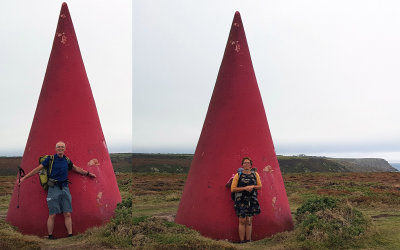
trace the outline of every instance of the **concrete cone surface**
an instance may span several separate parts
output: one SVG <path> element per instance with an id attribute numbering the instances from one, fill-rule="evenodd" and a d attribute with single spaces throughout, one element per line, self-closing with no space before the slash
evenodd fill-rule
<path id="1" fill-rule="evenodd" d="M 101 225 L 110 219 L 113 214 L 117 204 L 121 199 L 116 180 L 94 101 L 70 15 L 67 4 L 63 3 L 45 76 L 33 121 L 23 156 L 21 166 L 27 173 L 39 165 L 38 160 L 39 156 L 49 154 L 55 154 L 55 144 L 59 141 L 63 141 L 67 144 L 65 153 L 75 165 L 96 174 L 97 178 L 93 179 L 79 174 L 73 171 L 69 171 L 69 186 L 72 197 L 72 220 L 74 233 L 83 232 L 89 227 Z M 6 221 L 15 226 L 24 234 L 47 235 L 47 225 L 48 211 L 46 199 L 47 194 L 41 187 L 38 174 L 24 181 L 20 186 L 19 203 L 19 208 L 17 208 L 18 198 L 18 186 L 15 185 L 8 211 Z M 61 214 L 56 217 L 54 232 L 54 236 L 66 236 L 67 234 L 64 224 L 64 218 Z"/>
<path id="2" fill-rule="evenodd" d="M 238 220 L 233 207 L 234 203 L 231 199 L 230 190 L 224 186 L 228 180 L 241 166 L 241 158 L 248 156 L 253 159 L 253 167 L 257 167 L 262 183 L 262 189 L 257 193 L 262 213 L 254 217 L 252 239 L 256 240 L 264 238 L 278 232 L 293 229 L 293 224 L 285 188 L 276 156 L 265 112 L 253 68 L 243 26 L 239 12 L 236 11 L 223 58 L 204 124 L 187 179 L 175 221 L 197 230 L 205 236 L 215 239 L 227 239 L 238 242 Z"/>

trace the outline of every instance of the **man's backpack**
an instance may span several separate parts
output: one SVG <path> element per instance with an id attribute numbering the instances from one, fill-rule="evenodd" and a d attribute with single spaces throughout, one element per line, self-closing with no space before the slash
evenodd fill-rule
<path id="1" fill-rule="evenodd" d="M 54 155 L 45 155 L 39 157 L 39 164 L 42 164 L 43 161 L 47 159 L 46 158 L 50 157 L 49 167 L 47 169 L 46 167 L 42 168 L 39 172 L 39 175 L 40 183 L 44 190 L 47 191 L 49 187 L 48 183 L 49 177 L 51 174 L 53 164 L 54 160 Z M 68 163 L 69 166 L 71 162 L 68 157 L 65 156 L 66 159 Z"/>
<path id="2" fill-rule="evenodd" d="M 44 190 L 47 191 L 48 189 L 48 179 L 51 173 L 54 160 L 54 155 L 45 155 L 39 157 L 39 164 L 40 164 L 49 157 L 50 157 L 49 167 L 47 169 L 46 167 L 42 168 L 39 172 L 39 177 L 40 183 Z"/>

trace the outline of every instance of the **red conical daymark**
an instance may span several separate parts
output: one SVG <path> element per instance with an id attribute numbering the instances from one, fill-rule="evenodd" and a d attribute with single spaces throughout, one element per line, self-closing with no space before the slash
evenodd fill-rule
<path id="1" fill-rule="evenodd" d="M 262 189 L 257 193 L 262 213 L 254 217 L 252 238 L 258 240 L 282 231 L 291 230 L 293 225 L 290 209 L 283 181 L 274 148 L 264 108 L 254 72 L 243 26 L 239 12 L 236 11 L 232 24 L 224 55 L 203 127 L 187 179 L 175 221 L 197 230 L 203 235 L 216 239 L 227 239 L 238 242 L 238 219 L 235 214 L 229 190 L 225 186 L 228 179 L 241 165 L 241 159 L 247 155 L 253 159 L 253 166 L 257 168 L 262 182 Z"/>
<path id="2" fill-rule="evenodd" d="M 50 56 L 36 110 L 22 160 L 21 166 L 27 173 L 39 165 L 38 158 L 42 155 L 55 153 L 55 144 L 59 141 L 64 141 L 66 145 L 66 154 L 77 166 L 96 174 L 97 178 L 93 179 L 78 174 L 72 171 L 69 172 L 70 190 L 72 197 L 72 220 L 74 233 L 83 232 L 89 227 L 98 226 L 108 221 L 113 214 L 117 203 L 122 200 L 119 191 L 95 104 L 83 62 L 67 4 L 63 2 Z M 46 193 L 42 188 L 36 175 L 22 183 L 19 193 L 19 208 L 17 208 L 18 196 L 18 189 L 15 185 L 8 211 L 6 221 L 17 227 L 20 232 L 42 236 L 47 234 L 46 222 L 48 217 L 48 210 L 46 200 Z M 54 235 L 59 236 L 66 236 L 63 214 L 56 217 Z"/>

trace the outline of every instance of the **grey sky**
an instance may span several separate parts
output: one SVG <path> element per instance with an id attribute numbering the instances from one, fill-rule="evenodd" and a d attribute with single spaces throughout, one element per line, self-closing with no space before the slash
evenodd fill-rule
<path id="1" fill-rule="evenodd" d="M 136 0 L 133 5 L 133 141 L 134 152 L 194 152 L 202 127 L 222 58 L 234 13 L 237 9 L 241 14 L 254 67 L 277 154 L 308 154 L 353 157 L 380 157 L 393 161 L 400 161 L 399 91 L 400 75 L 400 3 L 396 1 L 320 1 L 316 0 L 294 1 L 169 1 Z"/>
<path id="2" fill-rule="evenodd" d="M 0 155 L 22 155 L 29 133 L 50 54 L 62 1 L 49 0 L 43 1 L 17 1 L 5 0 L 0 2 L 0 87 L 0 112 L 1 116 L 0 131 Z M 132 148 L 132 25 L 132 4 L 130 0 L 109 1 L 95 0 L 86 1 L 71 0 L 67 2 L 69 8 L 85 66 L 96 104 L 106 141 L 110 152 L 131 152 Z"/>

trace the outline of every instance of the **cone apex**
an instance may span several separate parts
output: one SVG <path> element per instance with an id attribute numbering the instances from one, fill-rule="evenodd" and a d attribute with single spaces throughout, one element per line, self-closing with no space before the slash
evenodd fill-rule
<path id="1" fill-rule="evenodd" d="M 236 11 L 232 22 L 232 28 L 234 28 L 234 30 L 239 30 L 237 29 L 243 26 L 242 23 L 241 15 L 240 15 L 239 11 Z M 232 29 L 231 32 L 233 31 Z"/>
<path id="2" fill-rule="evenodd" d="M 236 11 L 234 17 L 234 22 L 239 22 L 240 21 L 241 23 L 241 16 L 239 11 Z"/>
<path id="3" fill-rule="evenodd" d="M 67 12 L 69 16 L 69 11 L 68 6 L 66 2 L 63 2 L 61 8 L 60 13 L 62 13 Z"/>

